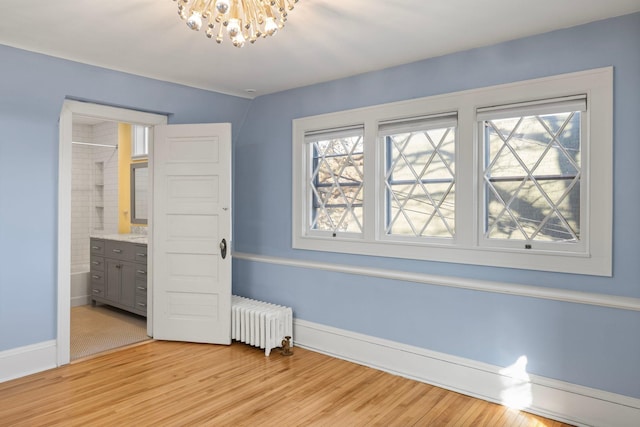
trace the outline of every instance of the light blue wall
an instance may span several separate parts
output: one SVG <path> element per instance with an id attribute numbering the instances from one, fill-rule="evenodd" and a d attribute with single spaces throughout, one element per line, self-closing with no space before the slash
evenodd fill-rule
<path id="1" fill-rule="evenodd" d="M 57 222 L 58 118 L 65 97 L 89 100 L 100 103 L 147 111 L 169 113 L 169 123 L 231 122 L 234 133 L 239 128 L 250 104 L 249 100 L 162 82 L 27 52 L 0 45 L 0 351 L 54 339 L 56 335 Z"/>
<path id="2" fill-rule="evenodd" d="M 260 97 L 253 102 L 235 146 L 235 249 L 240 252 L 333 263 L 497 281 L 622 296 L 640 297 L 640 231 L 638 224 L 640 193 L 636 184 L 640 152 L 638 129 L 640 114 L 640 14 L 635 14 L 446 56 L 345 79 Z M 614 273 L 612 278 L 552 273 L 293 250 L 291 246 L 291 120 L 300 117 L 461 90 L 613 65 L 614 69 Z M 506 367 L 526 354 L 530 373 L 640 398 L 640 312 L 526 298 L 273 265 L 238 259 L 234 260 L 234 293 L 292 306 L 298 318 Z"/>

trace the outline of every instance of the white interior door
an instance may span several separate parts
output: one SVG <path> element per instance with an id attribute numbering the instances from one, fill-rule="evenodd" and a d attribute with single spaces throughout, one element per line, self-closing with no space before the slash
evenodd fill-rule
<path id="1" fill-rule="evenodd" d="M 231 344 L 231 334 L 231 124 L 197 124 L 193 125 L 167 125 L 155 127 L 153 161 L 154 190 L 153 217 L 153 324 L 154 338 L 159 339 L 222 344 Z"/>

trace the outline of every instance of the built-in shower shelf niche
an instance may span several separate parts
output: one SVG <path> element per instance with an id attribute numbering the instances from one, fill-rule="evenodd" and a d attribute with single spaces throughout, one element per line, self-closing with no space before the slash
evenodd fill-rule
<path id="1" fill-rule="evenodd" d="M 104 185 L 104 162 L 102 161 L 97 161 L 99 162 L 94 162 L 94 168 L 93 172 L 94 180 L 94 184 L 98 186 L 103 185 Z"/>
<path id="2" fill-rule="evenodd" d="M 92 228 L 97 231 L 104 230 L 104 161 L 99 161 L 93 163 L 93 182 L 94 186 L 93 191 L 93 206 L 94 204 L 92 223 Z"/>
<path id="3" fill-rule="evenodd" d="M 104 209 L 102 208 L 96 207 L 94 210 L 94 215 L 93 222 L 94 220 L 93 229 L 95 231 L 103 231 L 104 229 Z"/>

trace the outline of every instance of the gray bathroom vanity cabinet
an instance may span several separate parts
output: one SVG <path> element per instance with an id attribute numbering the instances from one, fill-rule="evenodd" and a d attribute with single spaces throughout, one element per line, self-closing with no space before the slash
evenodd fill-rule
<path id="1" fill-rule="evenodd" d="M 147 245 L 135 242 L 102 238 L 91 238 L 90 246 L 91 250 L 90 262 L 91 266 L 91 296 L 92 304 L 101 303 L 110 305 L 145 317 L 147 313 Z"/>

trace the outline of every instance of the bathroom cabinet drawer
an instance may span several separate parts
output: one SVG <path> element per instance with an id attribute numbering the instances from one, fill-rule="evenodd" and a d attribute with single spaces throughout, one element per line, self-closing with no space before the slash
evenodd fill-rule
<path id="1" fill-rule="evenodd" d="M 147 277 L 147 270 L 146 265 L 141 264 L 137 264 L 136 267 L 136 279 L 141 279 L 145 281 L 146 281 Z"/>
<path id="2" fill-rule="evenodd" d="M 146 264 L 147 262 L 147 246 L 145 245 L 134 245 L 135 255 L 135 261 L 139 263 L 143 263 Z"/>
<path id="3" fill-rule="evenodd" d="M 105 244 L 104 240 L 92 238 L 90 241 L 90 252 L 91 254 L 102 255 L 104 254 Z"/>
<path id="4" fill-rule="evenodd" d="M 99 284 L 93 283 L 92 284 L 92 297 L 97 297 L 104 298 L 105 294 L 104 290 L 104 286 Z"/>
<path id="5" fill-rule="evenodd" d="M 146 299 L 147 289 L 147 282 L 145 281 L 137 280 L 136 283 L 136 294 L 144 296 Z"/>
<path id="6" fill-rule="evenodd" d="M 147 284 L 146 280 L 136 279 L 135 298 L 135 309 L 138 313 L 146 316 L 147 312 Z"/>
<path id="7" fill-rule="evenodd" d="M 146 315 L 147 309 L 147 298 L 146 294 L 142 295 L 140 294 L 136 294 L 135 301 L 135 310 L 139 312 L 140 312 L 140 314 Z"/>
<path id="8" fill-rule="evenodd" d="M 92 256 L 91 258 L 90 267 L 92 271 L 104 271 L 104 257 Z"/>
<path id="9" fill-rule="evenodd" d="M 91 281 L 92 285 L 95 284 L 104 284 L 105 280 L 103 271 L 97 271 L 92 269 L 90 273 L 91 275 Z"/>
<path id="10" fill-rule="evenodd" d="M 131 261 L 135 260 L 135 247 L 132 243 L 118 241 L 106 240 L 105 243 L 105 257 L 128 261 L 127 260 Z"/>

